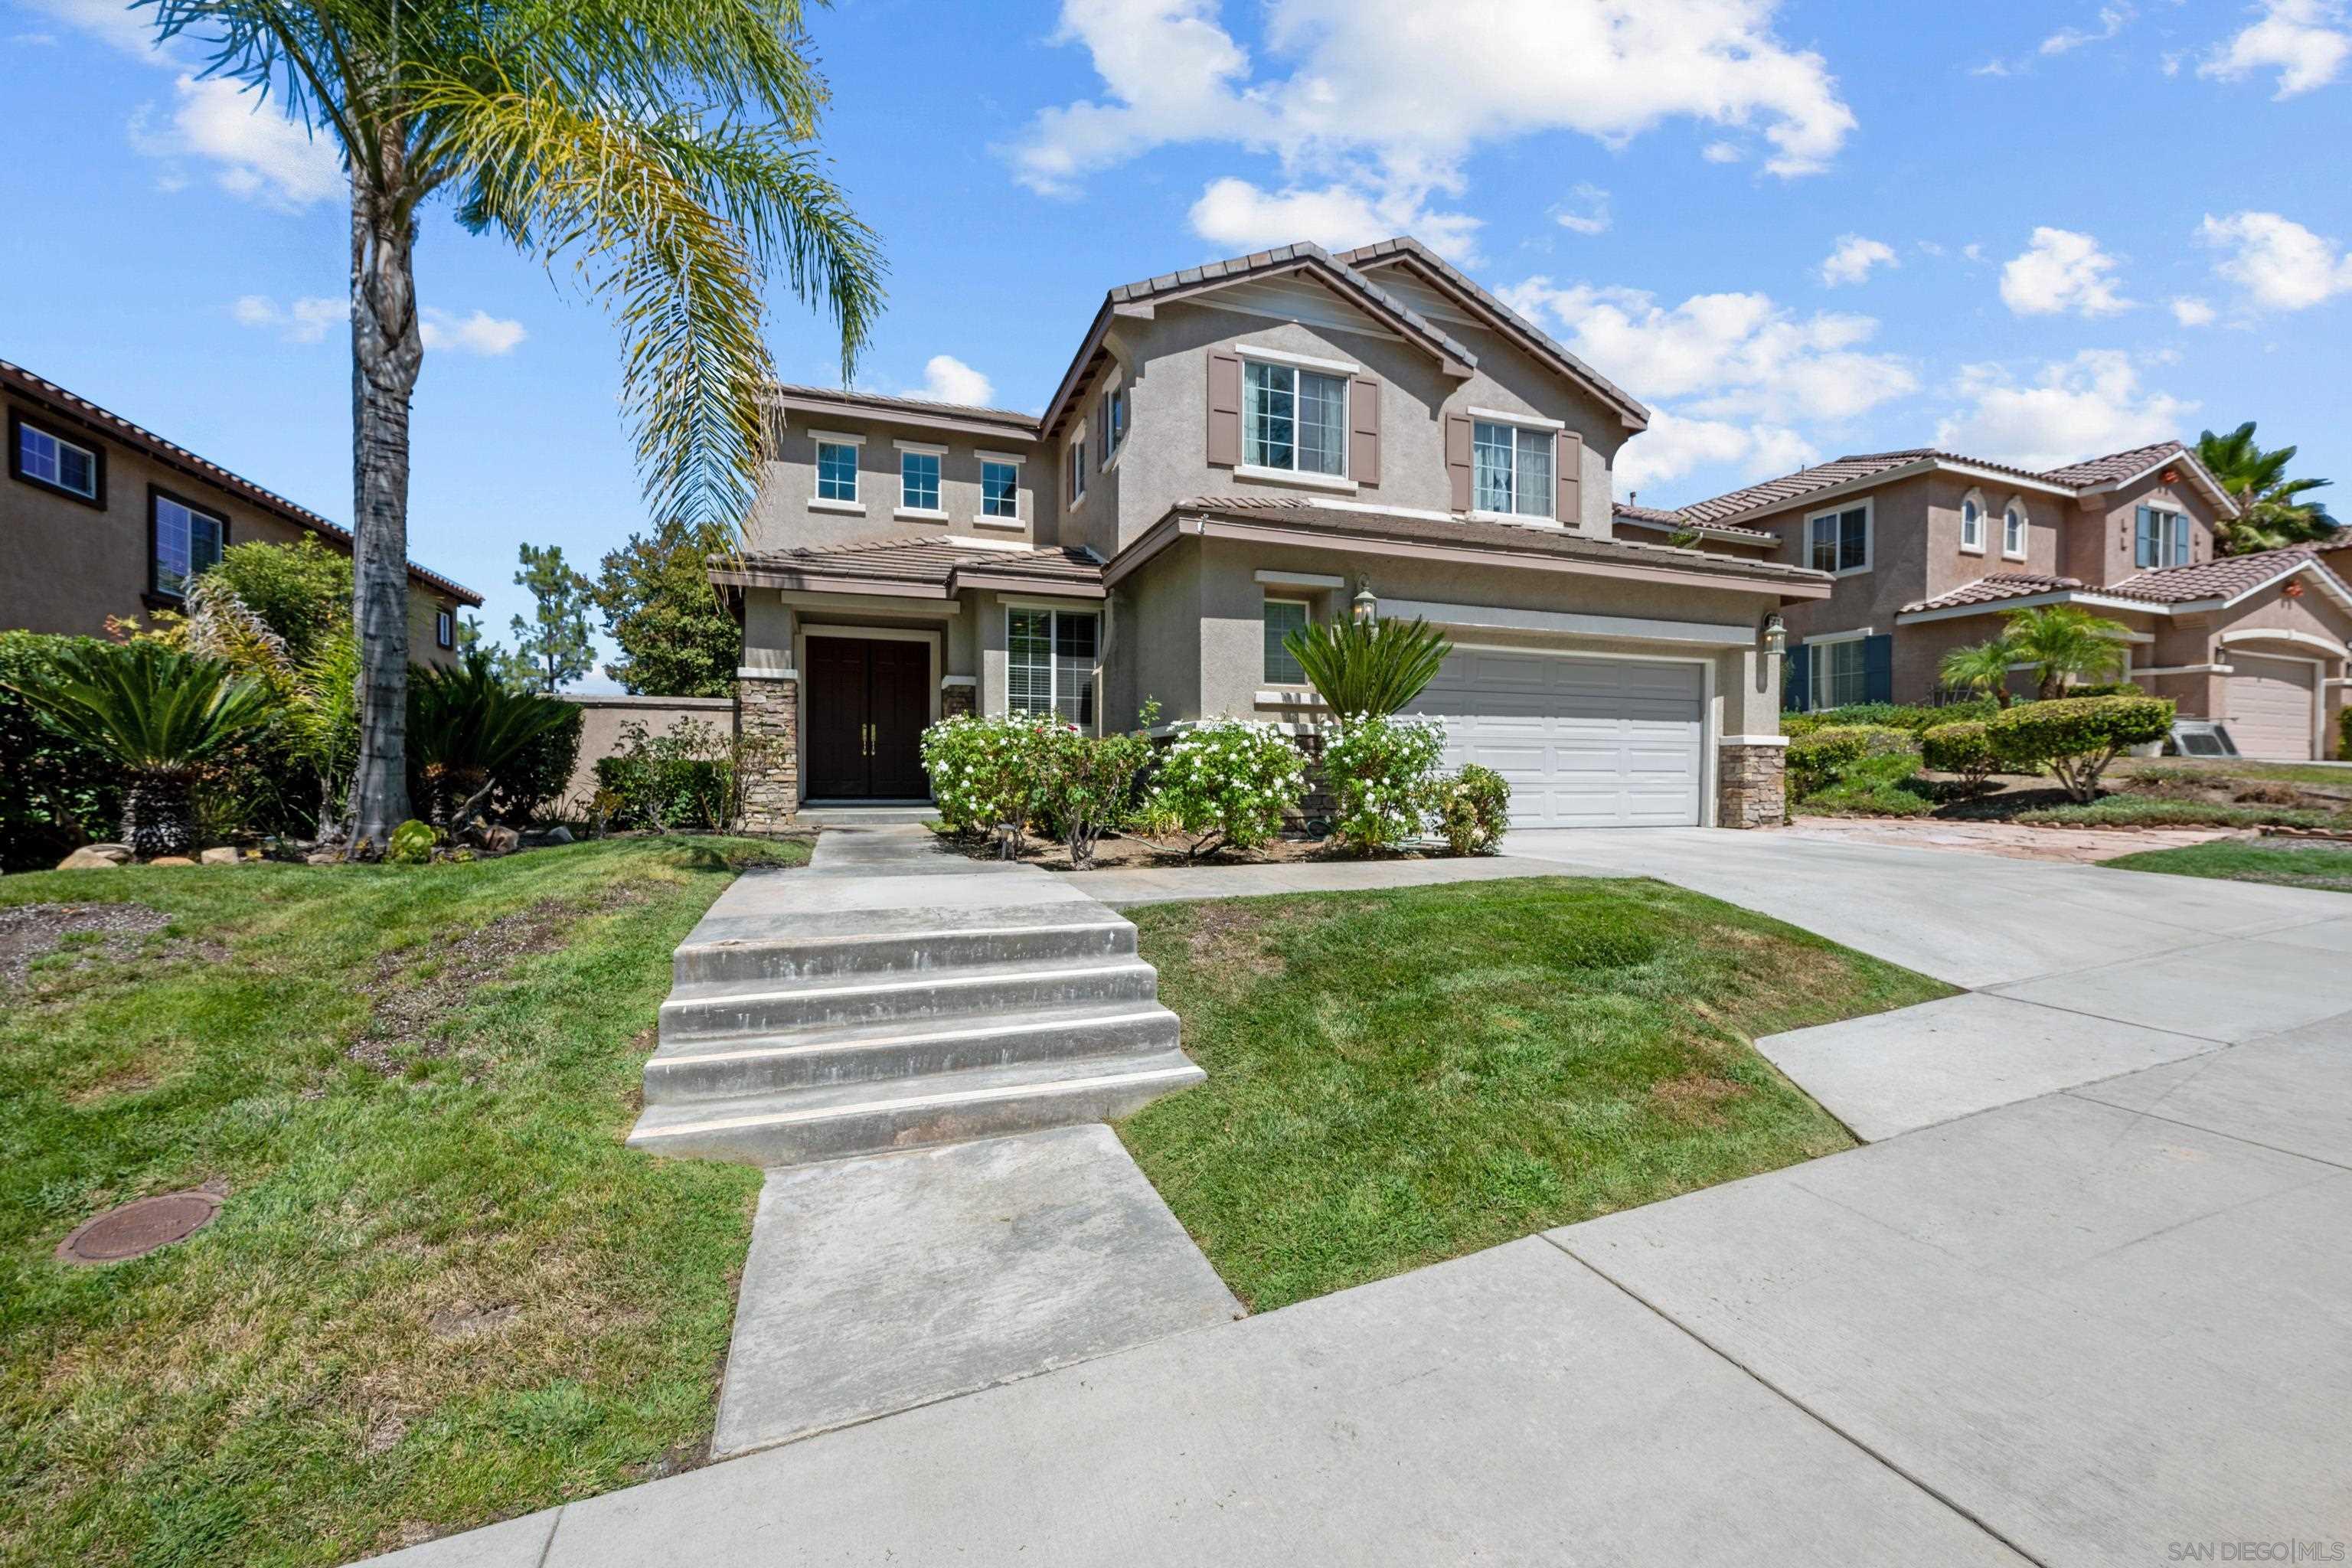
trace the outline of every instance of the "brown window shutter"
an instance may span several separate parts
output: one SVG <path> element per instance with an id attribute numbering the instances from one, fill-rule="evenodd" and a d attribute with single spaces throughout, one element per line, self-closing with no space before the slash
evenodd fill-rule
<path id="1" fill-rule="evenodd" d="M 1581 526 L 1581 468 L 1582 437 L 1575 432 L 1561 431 L 1557 438 L 1556 470 L 1558 498 L 1557 521 L 1568 526 Z"/>
<path id="2" fill-rule="evenodd" d="M 1242 363 L 1239 355 L 1212 352 L 1207 358 L 1207 463 L 1213 466 L 1238 467 L 1242 457 Z"/>
<path id="3" fill-rule="evenodd" d="M 1381 474 L 1381 383 L 1375 377 L 1359 377 L 1352 380 L 1349 388 L 1350 431 L 1349 443 L 1349 478 L 1360 485 L 1379 486 Z"/>
<path id="4" fill-rule="evenodd" d="M 1463 415 L 1448 415 L 1445 421 L 1445 458 L 1451 488 L 1451 508 L 1456 511 L 1468 511 L 1472 501 L 1472 459 L 1473 434 L 1471 418 Z"/>

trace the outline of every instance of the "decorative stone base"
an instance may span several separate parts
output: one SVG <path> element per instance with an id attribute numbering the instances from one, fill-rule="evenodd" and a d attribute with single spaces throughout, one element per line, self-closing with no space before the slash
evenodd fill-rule
<path id="1" fill-rule="evenodd" d="M 793 824 L 800 801 L 797 765 L 798 681 L 793 677 L 761 674 L 740 674 L 736 684 L 735 728 L 741 770 L 740 829 L 751 832 L 775 832 Z"/>
<path id="2" fill-rule="evenodd" d="M 972 715 L 976 710 L 977 685 L 966 683 L 950 682 L 943 684 L 940 695 L 940 715 L 942 720 Z"/>
<path id="3" fill-rule="evenodd" d="M 1717 789 L 1717 825 L 1725 828 L 1746 829 L 1780 826 L 1786 819 L 1785 774 L 1785 744 L 1726 742 L 1718 748 Z"/>

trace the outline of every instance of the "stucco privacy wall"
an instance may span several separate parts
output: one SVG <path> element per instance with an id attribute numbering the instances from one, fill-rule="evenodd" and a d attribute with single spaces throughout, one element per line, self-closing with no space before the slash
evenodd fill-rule
<path id="1" fill-rule="evenodd" d="M 574 768 L 562 794 L 564 802 L 585 800 L 598 788 L 593 764 L 600 759 L 622 754 L 627 748 L 622 736 L 632 725 L 642 724 L 650 739 L 670 734 L 688 722 L 700 723 L 723 742 L 732 728 L 734 698 L 683 698 L 598 694 L 565 694 L 563 699 L 583 709 L 583 728 Z"/>
<path id="2" fill-rule="evenodd" d="M 846 543 L 956 535 L 1024 545 L 1055 542 L 1059 535 L 1053 471 L 1034 442 L 1013 435 L 933 429 L 905 421 L 845 410 L 815 413 L 794 409 L 779 415 L 773 434 L 776 456 L 765 464 L 748 526 L 749 549 L 831 548 Z M 859 511 L 814 506 L 816 431 L 859 436 Z M 948 448 L 941 460 L 941 502 L 947 518 L 900 517 L 900 441 Z M 983 451 L 1022 457 L 1020 517 L 1013 521 L 981 515 L 981 463 Z"/>

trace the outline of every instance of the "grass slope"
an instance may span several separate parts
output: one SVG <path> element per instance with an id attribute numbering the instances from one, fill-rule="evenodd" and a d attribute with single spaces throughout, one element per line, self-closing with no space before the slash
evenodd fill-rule
<path id="1" fill-rule="evenodd" d="M 133 900 L 170 917 L 160 931 L 74 941 L 0 984 L 0 1561 L 94 1564 L 327 1563 L 624 1484 L 698 1454 L 709 1432 L 758 1172 L 714 1164 L 658 1163 L 621 1147 L 673 947 L 744 861 L 806 857 L 803 846 L 672 838 L 603 841 L 497 860 L 411 869 L 271 866 L 31 874 L 0 881 L 0 904 Z M 51 1249 L 80 1218 L 116 1201 L 213 1180 L 231 1194 L 211 1228 L 147 1258 L 94 1268 L 57 1264 Z"/>
<path id="2" fill-rule="evenodd" d="M 2219 841 L 2208 844 L 2129 855 L 2103 862 L 2108 868 L 2255 882 L 2352 893 L 2352 848 L 2317 844 L 2305 846 Z"/>
<path id="3" fill-rule="evenodd" d="M 1155 1103 L 1119 1127 L 1127 1145 L 1232 1288 L 1253 1308 L 1265 1310 L 1566 1223 L 1850 1147 L 1846 1131 L 1752 1049 L 1753 1037 L 1930 1000 L 1949 988 L 1760 916 L 1654 881 L 1543 878 L 1401 890 L 1162 904 L 1131 911 L 1166 1002 L 1183 1017 L 1185 1048 L 1208 1070 L 1208 1083 Z"/>

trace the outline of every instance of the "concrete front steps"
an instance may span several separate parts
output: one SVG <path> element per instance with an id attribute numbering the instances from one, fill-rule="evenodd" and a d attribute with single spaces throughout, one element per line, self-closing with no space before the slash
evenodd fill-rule
<path id="1" fill-rule="evenodd" d="M 827 878 L 799 881 L 818 907 L 748 921 L 721 908 L 677 952 L 672 994 L 661 1009 L 658 1048 L 645 1068 L 645 1110 L 628 1142 L 649 1152 L 777 1167 L 1118 1118 L 1204 1076 L 1179 1049 L 1179 1019 L 1156 1000 L 1156 973 L 1137 955 L 1134 926 L 1093 900 L 1015 903 L 1033 884 L 1012 879 L 981 885 L 1007 900 L 931 908 L 922 899 L 930 878 L 857 882 L 864 905 L 877 886 L 907 889 L 905 907 L 827 908 Z"/>

